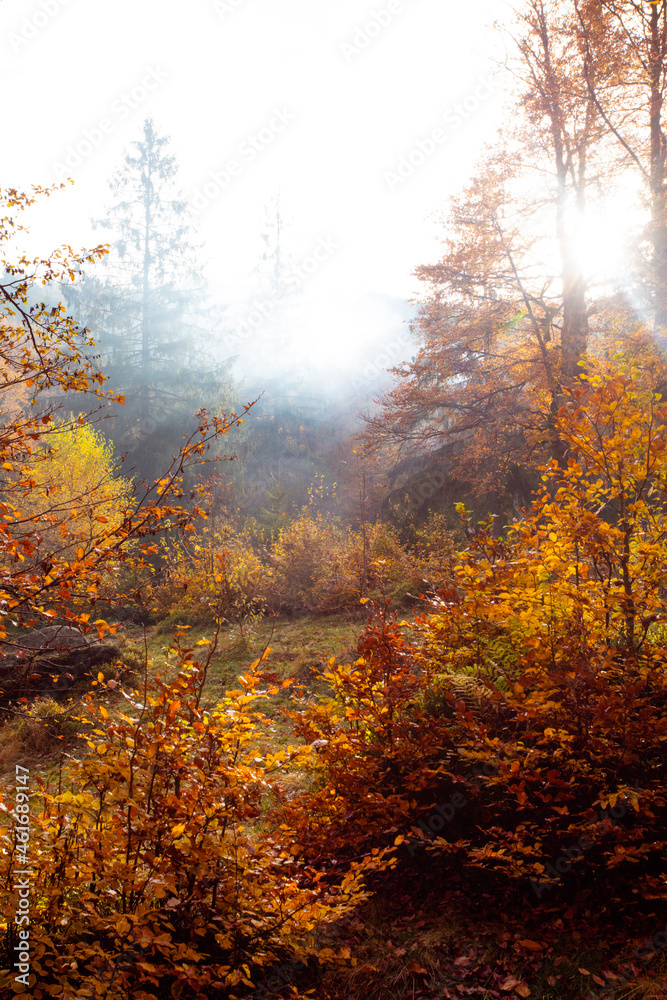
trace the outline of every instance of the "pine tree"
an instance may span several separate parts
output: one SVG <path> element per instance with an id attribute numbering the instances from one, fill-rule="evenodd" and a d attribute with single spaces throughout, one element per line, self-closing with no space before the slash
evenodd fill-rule
<path id="1" fill-rule="evenodd" d="M 112 198 L 105 217 L 94 224 L 110 234 L 111 250 L 103 266 L 104 276 L 86 275 L 76 302 L 77 315 L 88 325 L 100 351 L 100 363 L 112 389 L 125 395 L 125 406 L 114 416 L 111 436 L 118 454 L 129 454 L 140 476 L 152 477 L 161 457 L 177 450 L 197 410 L 204 405 L 212 407 L 229 386 L 226 362 L 211 363 L 211 344 L 203 362 L 204 346 L 221 317 L 206 301 L 205 285 L 184 197 L 180 196 L 176 183 L 178 168 L 174 157 L 167 152 L 169 138 L 159 135 L 151 119 L 145 119 L 142 138 L 134 141 L 121 166 L 110 182 Z"/>

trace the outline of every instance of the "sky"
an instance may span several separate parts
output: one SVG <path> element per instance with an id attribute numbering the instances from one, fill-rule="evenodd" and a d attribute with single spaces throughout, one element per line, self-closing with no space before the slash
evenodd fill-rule
<path id="1" fill-rule="evenodd" d="M 25 189 L 71 178 L 75 181 L 30 212 L 31 250 L 45 253 L 59 245 L 93 246 L 103 238 L 91 228 L 90 217 L 102 215 L 108 199 L 108 180 L 149 114 L 170 143 L 180 168 L 179 181 L 198 222 L 214 296 L 238 309 L 247 297 L 258 255 L 265 205 L 279 190 L 283 209 L 290 220 L 291 257 L 304 278 L 299 293 L 308 305 L 294 339 L 312 361 L 328 365 L 353 355 L 359 346 L 384 334 L 395 338 L 405 315 L 404 302 L 419 292 L 413 268 L 438 258 L 443 205 L 469 178 L 483 146 L 500 123 L 506 93 L 504 79 L 488 58 L 496 42 L 489 23 L 506 10 L 502 0 L 456 3 L 446 0 L 225 0 L 115 0 L 0 0 L 0 39 L 5 107 L 12 110 L 3 148 L 2 184 Z M 396 301 L 395 318 L 386 304 Z"/>

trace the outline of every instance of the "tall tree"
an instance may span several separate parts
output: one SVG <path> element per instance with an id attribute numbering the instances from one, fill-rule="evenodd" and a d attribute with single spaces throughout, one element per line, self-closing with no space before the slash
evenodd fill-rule
<path id="1" fill-rule="evenodd" d="M 186 202 L 176 188 L 177 167 L 175 158 L 167 153 L 168 139 L 158 134 L 150 118 L 145 120 L 142 134 L 110 182 L 112 201 L 104 218 L 95 224 L 109 233 L 111 249 L 104 266 L 104 276 L 87 275 L 76 301 L 77 313 L 85 320 L 101 350 L 101 362 L 111 387 L 125 396 L 125 406 L 114 418 L 111 436 L 118 452 L 129 453 L 142 476 L 153 477 L 163 455 L 176 451 L 196 411 L 203 405 L 213 405 L 229 382 L 226 361 L 212 362 L 214 351 L 204 352 L 207 337 L 221 318 L 207 303 L 197 246 L 189 222 Z"/>
<path id="2" fill-rule="evenodd" d="M 572 0 L 573 15 L 577 18 L 585 46 L 584 78 L 598 119 L 613 141 L 620 165 L 636 172 L 646 192 L 650 216 L 648 231 L 650 256 L 647 278 L 648 296 L 656 330 L 663 336 L 667 333 L 667 139 L 664 108 L 667 89 L 667 0 L 640 2 L 636 0 Z M 598 76 L 600 66 L 605 68 L 606 80 L 602 85 Z"/>
<path id="3" fill-rule="evenodd" d="M 423 345 L 412 362 L 396 370 L 398 386 L 384 398 L 384 413 L 368 423 L 372 441 L 397 440 L 404 449 L 453 462 L 460 478 L 475 483 L 477 491 L 506 488 L 521 500 L 521 464 L 537 453 L 559 454 L 561 443 L 555 429 L 555 415 L 561 403 L 563 387 L 576 382 L 589 334 L 587 277 L 578 247 L 588 202 L 597 195 L 589 179 L 593 171 L 598 191 L 605 173 L 604 152 L 605 130 L 597 115 L 582 69 L 587 56 L 577 21 L 566 14 L 565 5 L 529 0 L 522 4 L 512 31 L 513 50 L 507 65 L 517 84 L 510 124 L 504 125 L 502 142 L 488 152 L 477 177 L 450 208 L 450 232 L 441 261 L 416 269 L 428 290 L 416 326 Z M 546 423 L 540 397 L 546 395 L 551 405 Z"/>

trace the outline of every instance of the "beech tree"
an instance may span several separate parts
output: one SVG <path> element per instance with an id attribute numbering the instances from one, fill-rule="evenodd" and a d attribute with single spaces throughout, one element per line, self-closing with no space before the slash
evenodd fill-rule
<path id="1" fill-rule="evenodd" d="M 663 106 L 667 93 L 667 5 L 664 0 L 639 3 L 634 0 L 572 0 L 572 16 L 576 17 L 584 45 L 584 78 L 599 125 L 607 131 L 620 166 L 638 176 L 646 194 L 650 220 L 647 229 L 649 252 L 645 277 L 648 309 L 652 311 L 656 330 L 663 333 L 667 327 L 667 164 L 666 160 L 667 138 Z M 606 82 L 602 84 L 598 75 L 600 66 L 605 68 Z"/>
<path id="2" fill-rule="evenodd" d="M 521 6 L 513 30 L 513 51 L 507 66 L 517 82 L 512 125 L 503 127 L 503 140 L 489 150 L 474 180 L 450 206 L 450 230 L 440 262 L 416 269 L 427 291 L 415 326 L 423 344 L 412 362 L 395 370 L 398 385 L 383 398 L 383 412 L 368 424 L 373 443 L 398 442 L 405 453 L 423 453 L 452 464 L 459 478 L 474 483 L 478 491 L 505 489 L 525 501 L 529 492 L 520 468 L 537 456 L 558 455 L 562 446 L 554 424 L 564 388 L 577 382 L 589 337 L 590 290 L 579 247 L 589 202 L 599 199 L 603 180 L 609 172 L 605 164 L 607 130 L 597 114 L 585 75 L 607 81 L 603 68 L 586 66 L 586 46 L 578 25 L 562 4 L 548 5 L 540 0 L 529 0 Z M 541 402 L 548 398 L 547 419 Z"/>
<path id="3" fill-rule="evenodd" d="M 31 624 L 56 620 L 82 624 L 91 620 L 90 610 L 98 598 L 102 571 L 124 557 L 133 539 L 146 556 L 152 547 L 149 536 L 165 529 L 191 530 L 193 518 L 202 513 L 194 488 L 185 504 L 182 479 L 187 467 L 204 462 L 211 444 L 241 420 L 234 413 L 228 418 L 199 411 L 196 427 L 160 478 L 137 488 L 125 504 L 122 485 L 118 483 L 114 516 L 109 518 L 110 476 L 83 477 L 64 502 L 62 490 L 48 488 L 49 457 L 62 446 L 62 417 L 72 396 L 88 398 L 94 406 L 107 402 L 123 403 L 120 395 L 104 387 L 105 378 L 92 359 L 95 343 L 61 303 L 49 306 L 39 299 L 40 286 L 75 281 L 82 267 L 98 261 L 107 251 L 101 247 L 74 255 L 67 247 L 59 249 L 49 258 L 0 260 L 0 394 L 4 419 L 0 437 L 0 639 L 6 636 L 8 623 Z M 21 237 L 20 213 L 50 191 L 36 188 L 32 196 L 12 189 L 0 189 L 0 247 Z M 101 633 L 108 627 L 101 617 L 95 622 Z M 94 529 L 87 532 L 77 530 L 84 522 Z"/>

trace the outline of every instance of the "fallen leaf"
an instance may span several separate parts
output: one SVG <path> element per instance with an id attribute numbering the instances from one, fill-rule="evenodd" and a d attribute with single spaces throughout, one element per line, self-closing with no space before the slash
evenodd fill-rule
<path id="1" fill-rule="evenodd" d="M 539 951 L 543 950 L 543 945 L 535 941 L 528 939 L 523 939 L 519 941 L 520 945 L 525 948 L 532 951 Z"/>

